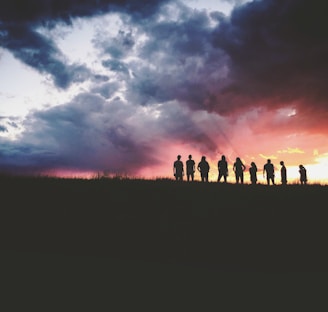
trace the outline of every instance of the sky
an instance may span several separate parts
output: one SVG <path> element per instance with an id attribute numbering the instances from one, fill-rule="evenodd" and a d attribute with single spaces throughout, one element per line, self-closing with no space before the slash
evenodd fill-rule
<path id="1" fill-rule="evenodd" d="M 327 86 L 328 24 L 325 1 L 285 0 L 157 0 L 144 2 L 133 0 L 65 0 L 0 1 L 0 172 L 19 174 L 41 174 L 61 176 L 90 177 L 97 175 L 118 175 L 146 178 L 173 178 L 173 163 L 179 153 L 185 163 L 190 153 L 197 164 L 203 154 L 210 163 L 210 181 L 217 181 L 217 161 L 225 154 L 229 164 L 229 181 L 233 182 L 232 165 L 236 157 L 240 157 L 248 169 L 252 160 L 257 164 L 260 183 L 264 181 L 262 173 L 263 166 L 269 157 L 275 166 L 277 181 L 280 177 L 280 161 L 284 160 L 290 183 L 299 179 L 298 167 L 301 163 L 306 167 L 310 183 L 328 183 L 328 90 Z"/>

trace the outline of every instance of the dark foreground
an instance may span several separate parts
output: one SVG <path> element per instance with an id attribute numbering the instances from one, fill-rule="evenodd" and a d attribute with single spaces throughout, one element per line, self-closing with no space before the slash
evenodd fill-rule
<path id="1" fill-rule="evenodd" d="M 174 293 L 186 294 L 205 292 L 207 296 L 225 294 L 237 286 L 246 291 L 254 282 L 258 292 L 263 292 L 268 279 L 271 286 L 278 282 L 280 288 L 305 289 L 299 282 L 307 280 L 307 288 L 313 282 L 313 278 L 327 276 L 328 254 L 326 248 L 328 233 L 327 186 L 301 186 L 295 185 L 270 187 L 262 186 L 189 183 L 178 183 L 171 181 L 114 180 L 69 180 L 42 178 L 1 178 L 0 247 L 2 267 L 7 269 L 9 281 L 25 277 L 27 281 L 35 280 L 49 288 L 49 280 L 62 289 L 70 288 L 73 293 L 87 289 L 106 292 L 109 285 L 115 289 L 112 295 L 125 297 L 146 291 L 148 298 L 155 296 L 156 288 Z M 281 274 L 288 274 L 287 280 L 281 281 Z M 104 282 L 104 286 L 97 288 L 99 281 Z M 216 287 L 210 289 L 209 282 L 213 282 Z M 140 287 L 143 282 L 147 284 L 146 288 Z"/>

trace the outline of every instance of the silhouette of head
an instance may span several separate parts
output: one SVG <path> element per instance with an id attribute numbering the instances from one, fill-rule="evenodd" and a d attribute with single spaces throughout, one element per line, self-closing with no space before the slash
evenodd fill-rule
<path id="1" fill-rule="evenodd" d="M 177 158 L 179 161 L 181 159 L 181 155 L 178 155 Z"/>
<path id="2" fill-rule="evenodd" d="M 304 168 L 302 164 L 298 166 L 300 167 L 298 168 L 303 169 Z"/>
<path id="3" fill-rule="evenodd" d="M 284 161 L 280 161 L 280 165 L 284 166 L 282 165 L 284 165 Z"/>
<path id="4" fill-rule="evenodd" d="M 191 159 L 192 157 L 192 155 L 189 155 L 188 158 Z"/>
<path id="5" fill-rule="evenodd" d="M 206 160 L 206 157 L 204 156 L 202 156 L 201 160 L 204 161 Z"/>
<path id="6" fill-rule="evenodd" d="M 240 157 L 237 157 L 236 160 L 236 162 L 241 162 L 241 161 Z"/>
<path id="7" fill-rule="evenodd" d="M 251 162 L 251 166 L 254 167 L 255 165 L 255 163 L 253 162 Z"/>
<path id="8" fill-rule="evenodd" d="M 271 160 L 269 159 L 268 158 L 267 163 L 271 163 Z"/>
<path id="9" fill-rule="evenodd" d="M 221 158 L 223 160 L 225 160 L 225 156 L 223 154 Z"/>

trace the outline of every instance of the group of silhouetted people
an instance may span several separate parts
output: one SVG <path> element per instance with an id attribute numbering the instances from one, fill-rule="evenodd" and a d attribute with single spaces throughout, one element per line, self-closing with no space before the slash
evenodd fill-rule
<path id="1" fill-rule="evenodd" d="M 189 155 L 186 164 L 187 181 L 194 181 L 194 174 L 197 169 L 200 173 L 202 183 L 203 182 L 208 182 L 208 177 L 210 169 L 210 165 L 207 161 L 205 156 L 202 156 L 200 161 L 196 167 L 195 161 L 192 159 L 192 155 Z M 244 184 L 244 172 L 246 167 L 238 156 L 233 164 L 233 170 L 235 174 L 235 180 L 237 184 Z M 266 176 L 267 185 L 275 185 L 275 171 L 274 166 L 269 158 L 263 168 L 263 176 Z M 228 171 L 228 163 L 225 156 L 223 154 L 221 158 L 218 162 L 218 181 L 219 183 L 223 177 L 224 182 L 227 183 Z M 183 181 L 184 171 L 184 165 L 181 159 L 181 155 L 177 155 L 177 159 L 173 164 L 173 171 L 176 181 Z M 257 165 L 252 161 L 249 170 L 251 184 L 257 184 Z M 284 161 L 280 161 L 281 169 L 280 168 L 281 184 L 286 185 L 287 183 L 287 170 Z M 307 184 L 307 173 L 305 167 L 299 164 L 300 184 Z"/>
<path id="2" fill-rule="evenodd" d="M 206 156 L 202 156 L 201 161 L 197 164 L 197 169 L 200 173 L 202 182 L 208 182 L 208 175 L 210 168 L 209 164 L 206 160 Z M 181 155 L 178 155 L 176 160 L 173 165 L 174 177 L 175 175 L 176 180 L 183 180 L 184 170 L 184 165 L 182 161 L 181 160 Z M 190 181 L 194 181 L 194 175 L 196 167 L 195 162 L 192 158 L 192 155 L 188 155 L 188 159 L 186 162 L 186 166 L 187 180 Z"/>

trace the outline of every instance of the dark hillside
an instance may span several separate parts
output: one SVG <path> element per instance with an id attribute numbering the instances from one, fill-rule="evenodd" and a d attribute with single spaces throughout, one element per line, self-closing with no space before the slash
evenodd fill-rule
<path id="1" fill-rule="evenodd" d="M 301 186 L 296 185 L 268 187 L 261 185 L 255 186 L 208 183 L 204 184 L 198 182 L 192 183 L 163 180 L 159 181 L 107 179 L 92 180 L 37 178 L 19 178 L 1 177 L 0 181 L 1 185 L 0 236 L 0 250 L 42 252 L 71 255 L 93 255 L 125 260 L 129 259 L 165 263 L 172 263 L 217 269 L 221 271 L 259 271 L 272 272 L 307 271 L 327 271 L 328 256 L 326 252 L 326 244 L 328 237 L 327 219 L 328 215 L 326 200 L 328 187 L 316 185 Z"/>

